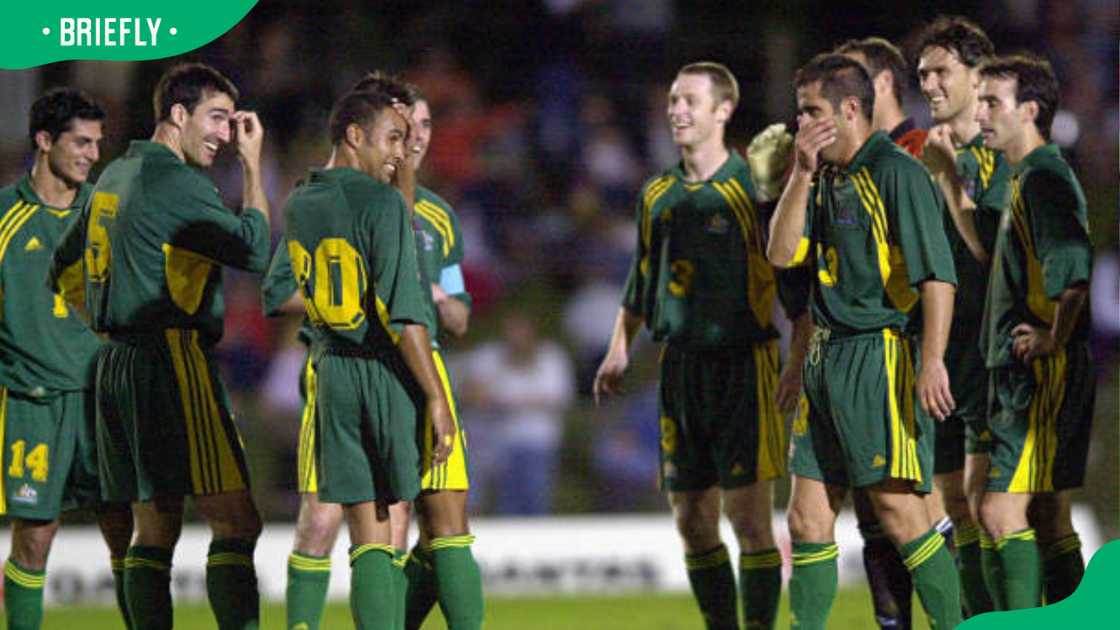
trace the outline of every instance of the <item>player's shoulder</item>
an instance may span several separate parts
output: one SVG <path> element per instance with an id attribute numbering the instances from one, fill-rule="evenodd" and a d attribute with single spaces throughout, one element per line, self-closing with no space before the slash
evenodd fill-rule
<path id="1" fill-rule="evenodd" d="M 387 213 L 406 212 L 403 198 L 396 188 L 388 184 L 381 182 L 358 171 L 344 168 L 344 172 L 340 172 L 336 181 L 351 211 L 359 215 L 371 216 L 380 216 Z"/>
<path id="2" fill-rule="evenodd" d="M 650 177 L 644 182 L 640 190 L 640 199 L 645 207 L 651 207 L 666 192 L 682 179 L 680 175 L 678 167 L 674 165 L 666 168 Z"/>
<path id="3" fill-rule="evenodd" d="M 422 186 L 417 186 L 416 193 L 416 214 L 430 222 L 439 221 L 447 221 L 454 225 L 458 223 L 458 218 L 451 204 L 432 190 Z"/>
<path id="4" fill-rule="evenodd" d="M 419 185 L 416 188 L 416 199 L 417 203 L 424 202 L 435 206 L 449 214 L 453 214 L 453 209 L 450 203 L 445 199 L 430 189 Z"/>
<path id="5" fill-rule="evenodd" d="M 908 151 L 894 142 L 881 132 L 876 132 L 868 142 L 874 143 L 865 159 L 865 165 L 874 180 L 881 181 L 899 177 L 906 178 L 916 177 L 923 181 L 928 180 L 930 176 L 928 171 L 923 164 Z"/>

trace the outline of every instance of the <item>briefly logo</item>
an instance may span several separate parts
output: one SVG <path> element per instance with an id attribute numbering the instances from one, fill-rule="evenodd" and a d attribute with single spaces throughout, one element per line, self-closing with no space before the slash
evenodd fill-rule
<path id="1" fill-rule="evenodd" d="M 881 454 L 877 454 L 873 457 L 871 467 L 874 468 L 880 468 L 886 465 L 886 460 Z"/>
<path id="2" fill-rule="evenodd" d="M 39 250 L 43 248 L 42 244 L 37 237 L 33 237 L 25 244 L 24 250 L 29 252 Z"/>
<path id="3" fill-rule="evenodd" d="M 730 223 L 722 214 L 716 213 L 709 219 L 705 228 L 708 233 L 721 235 L 727 233 Z"/>
<path id="4" fill-rule="evenodd" d="M 37 504 L 38 500 L 38 495 L 36 490 L 25 483 L 17 489 L 17 491 L 11 501 L 31 505 Z"/>

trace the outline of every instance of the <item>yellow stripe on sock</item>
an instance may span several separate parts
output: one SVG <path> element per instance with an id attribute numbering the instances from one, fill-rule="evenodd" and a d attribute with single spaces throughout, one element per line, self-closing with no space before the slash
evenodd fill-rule
<path id="1" fill-rule="evenodd" d="M 953 539 L 956 546 L 959 547 L 978 543 L 981 535 L 979 527 L 974 524 L 967 525 L 955 528 L 953 534 Z"/>
<path id="2" fill-rule="evenodd" d="M 361 556 L 368 552 L 375 551 L 380 551 L 389 555 L 392 560 L 395 550 L 395 549 L 392 545 L 384 544 L 365 544 L 357 547 L 350 552 L 349 556 L 351 564 L 357 560 Z"/>
<path id="3" fill-rule="evenodd" d="M 920 547 L 913 552 L 903 561 L 908 570 L 913 571 L 922 564 L 938 552 L 945 544 L 944 537 L 934 531 L 930 536 Z"/>
<path id="4" fill-rule="evenodd" d="M 994 541 L 988 533 L 982 529 L 981 529 L 979 533 L 979 537 L 980 545 L 981 549 L 994 549 L 995 545 Z"/>
<path id="5" fill-rule="evenodd" d="M 997 539 L 994 544 L 994 548 L 998 551 L 1002 550 L 1009 542 L 1016 541 L 1035 541 L 1035 530 L 1031 528 L 1026 529 L 1011 533 Z"/>
<path id="6" fill-rule="evenodd" d="M 143 568 L 161 571 L 168 571 L 171 569 L 169 564 L 145 558 L 135 557 L 129 557 L 125 559 L 125 569 L 134 569 Z"/>
<path id="7" fill-rule="evenodd" d="M 1080 549 L 1083 546 L 1079 537 L 1076 533 L 1058 540 L 1048 546 L 1045 553 L 1046 559 L 1051 559 Z"/>
<path id="8" fill-rule="evenodd" d="M 838 546 L 834 543 L 821 550 L 815 552 L 805 553 L 796 553 L 792 554 L 792 564 L 795 566 L 805 566 L 831 560 L 837 558 L 839 554 Z"/>
<path id="9" fill-rule="evenodd" d="M 119 571 L 123 571 L 125 567 L 125 558 L 111 558 L 111 569 L 115 572 Z"/>
<path id="10" fill-rule="evenodd" d="M 780 553 L 775 549 L 767 551 L 740 555 L 740 567 L 746 569 L 762 569 L 780 567 L 782 563 L 782 559 Z"/>
<path id="11" fill-rule="evenodd" d="M 24 588 L 35 589 L 41 589 L 44 587 L 46 578 L 45 573 L 38 575 L 31 574 L 21 569 L 10 561 L 5 564 L 4 575 L 10 580 L 16 584 Z"/>
<path id="12" fill-rule="evenodd" d="M 229 552 L 210 554 L 207 559 L 207 566 L 246 566 L 251 568 L 254 566 L 252 557 L 243 553 Z"/>
<path id="13" fill-rule="evenodd" d="M 685 555 L 685 561 L 687 570 L 699 570 L 711 568 L 730 562 L 730 557 L 726 547 L 722 546 L 717 549 L 701 555 Z"/>
<path id="14" fill-rule="evenodd" d="M 289 567 L 302 571 L 321 572 L 329 572 L 331 568 L 331 559 L 328 557 L 318 558 L 296 553 L 292 553 L 289 557 L 288 562 Z"/>
<path id="15" fill-rule="evenodd" d="M 428 551 L 434 551 L 439 549 L 469 547 L 474 543 L 476 537 L 469 535 L 465 535 L 436 538 L 431 541 L 427 547 Z"/>

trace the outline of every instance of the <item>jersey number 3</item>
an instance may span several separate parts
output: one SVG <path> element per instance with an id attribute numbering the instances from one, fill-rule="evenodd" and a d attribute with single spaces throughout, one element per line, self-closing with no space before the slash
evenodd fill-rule
<path id="1" fill-rule="evenodd" d="M 110 264 L 110 245 L 109 234 L 105 222 L 116 218 L 119 202 L 119 196 L 103 192 L 96 192 L 93 197 L 91 203 L 89 220 L 87 228 L 87 247 L 85 253 L 85 264 L 89 280 L 95 283 L 102 284 L 108 279 Z"/>
<path id="2" fill-rule="evenodd" d="M 363 308 L 363 301 L 368 277 L 363 259 L 357 250 L 344 238 L 323 238 L 316 247 L 313 256 L 297 241 L 288 241 L 289 254 L 297 283 L 302 289 L 309 318 L 316 324 L 340 330 L 354 330 L 364 322 L 366 314 Z"/>

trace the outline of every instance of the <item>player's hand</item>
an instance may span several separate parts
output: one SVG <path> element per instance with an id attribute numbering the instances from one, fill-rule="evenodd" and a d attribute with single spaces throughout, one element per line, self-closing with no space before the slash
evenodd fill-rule
<path id="1" fill-rule="evenodd" d="M 820 165 L 819 152 L 836 141 L 836 128 L 834 120 L 830 118 L 815 120 L 803 115 L 795 141 L 795 154 L 797 166 L 806 173 L 814 173 Z"/>
<path id="2" fill-rule="evenodd" d="M 624 353 L 617 356 L 609 352 L 601 364 L 594 379 L 593 392 L 595 404 L 598 406 L 600 402 L 600 396 L 620 394 L 622 390 L 622 381 L 630 359 Z"/>
<path id="3" fill-rule="evenodd" d="M 251 111 L 238 111 L 233 114 L 231 122 L 235 129 L 238 156 L 246 165 L 254 167 L 259 166 L 264 134 L 264 129 L 256 113 Z"/>
<path id="4" fill-rule="evenodd" d="M 775 393 L 775 400 L 779 409 L 783 414 L 791 412 L 796 408 L 802 386 L 802 371 L 800 365 L 787 364 L 780 376 L 777 389 Z"/>
<path id="5" fill-rule="evenodd" d="M 433 429 L 433 465 L 438 465 L 446 462 L 454 448 L 454 425 L 446 400 L 442 398 L 428 401 L 426 412 Z"/>
<path id="6" fill-rule="evenodd" d="M 948 124 L 941 124 L 930 129 L 923 149 L 922 160 L 930 172 L 936 177 L 943 176 L 955 172 L 955 160 L 956 150 L 952 141 L 951 130 Z"/>
<path id="7" fill-rule="evenodd" d="M 1036 358 L 1052 355 L 1058 349 L 1058 345 L 1049 329 L 1039 327 L 1035 327 L 1025 323 L 1021 323 L 1012 330 L 1013 343 L 1012 352 L 1015 357 L 1028 364 Z"/>
<path id="8" fill-rule="evenodd" d="M 950 389 L 948 373 L 942 360 L 932 360 L 930 361 L 923 361 L 916 385 L 916 392 L 919 398 L 922 409 L 938 420 L 945 421 L 956 407 Z"/>
<path id="9" fill-rule="evenodd" d="M 447 300 L 449 296 L 447 294 L 438 283 L 431 283 L 431 289 L 433 302 L 438 306 Z"/>

